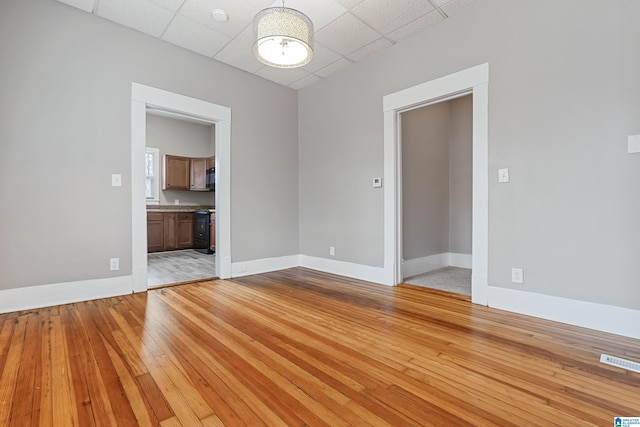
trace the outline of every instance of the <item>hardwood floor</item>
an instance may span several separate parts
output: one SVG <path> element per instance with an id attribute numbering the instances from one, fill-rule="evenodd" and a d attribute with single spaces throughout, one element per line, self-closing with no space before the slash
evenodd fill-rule
<path id="1" fill-rule="evenodd" d="M 640 375 L 598 363 L 601 352 L 640 361 L 640 341 L 476 306 L 443 293 L 407 285 L 391 288 L 300 268 L 230 280 L 219 280 L 153 290 L 146 293 L 0 315 L 0 426 L 91 426 L 95 425 L 148 426 L 281 426 L 401 426 L 405 425 L 490 426 L 512 425 L 523 426 L 612 426 L 614 416 L 640 416 Z"/>

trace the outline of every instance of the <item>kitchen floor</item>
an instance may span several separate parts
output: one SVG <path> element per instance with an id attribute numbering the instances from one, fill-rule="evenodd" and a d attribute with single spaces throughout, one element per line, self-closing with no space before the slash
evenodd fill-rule
<path id="1" fill-rule="evenodd" d="M 204 254 L 192 249 L 171 251 L 152 253 L 148 254 L 148 288 L 189 281 L 212 278 L 216 277 L 215 260 L 215 254 Z"/>

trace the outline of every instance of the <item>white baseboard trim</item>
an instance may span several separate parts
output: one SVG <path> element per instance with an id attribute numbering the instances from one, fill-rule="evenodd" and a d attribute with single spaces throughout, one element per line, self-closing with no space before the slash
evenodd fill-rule
<path id="1" fill-rule="evenodd" d="M 388 273 L 386 269 L 379 267 L 375 267 L 323 258 L 304 255 L 300 255 L 300 266 L 316 270 L 362 280 L 380 284 L 392 286 L 392 277 L 388 277 Z"/>
<path id="2" fill-rule="evenodd" d="M 640 339 L 640 311 L 625 308 L 570 299 L 504 288 L 488 286 L 488 303 L 490 307 L 541 318 L 633 338 Z"/>
<path id="3" fill-rule="evenodd" d="M 128 294 L 132 294 L 133 277 L 131 275 L 118 277 L 34 286 L 4 290 L 0 290 L 0 313 L 12 312 L 52 306 Z"/>
<path id="4" fill-rule="evenodd" d="M 417 275 L 442 268 L 448 265 L 448 257 L 446 253 L 442 253 L 434 255 L 418 258 L 403 261 L 402 268 L 403 278 L 411 277 Z"/>
<path id="5" fill-rule="evenodd" d="M 286 256 L 253 260 L 241 262 L 235 262 L 231 264 L 232 277 L 240 277 L 257 274 L 280 270 L 299 266 L 299 255 L 289 255 L 291 256 Z"/>
<path id="6" fill-rule="evenodd" d="M 435 255 L 412 259 L 403 261 L 403 278 L 411 277 L 417 275 L 425 273 L 445 267 L 449 266 L 472 269 L 472 255 L 452 253 L 442 253 Z"/>
<path id="7" fill-rule="evenodd" d="M 470 254 L 448 253 L 449 261 L 448 266 L 456 267 L 460 268 L 471 269 L 472 267 L 472 255 Z"/>

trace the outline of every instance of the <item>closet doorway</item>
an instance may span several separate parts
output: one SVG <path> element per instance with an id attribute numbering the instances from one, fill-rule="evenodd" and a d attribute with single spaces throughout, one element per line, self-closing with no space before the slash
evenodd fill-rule
<path id="1" fill-rule="evenodd" d="M 473 137 L 473 94 L 467 94 L 459 97 L 402 112 L 399 119 L 401 144 L 402 227 L 402 270 L 404 283 L 455 293 L 471 298 L 472 239 Z"/>

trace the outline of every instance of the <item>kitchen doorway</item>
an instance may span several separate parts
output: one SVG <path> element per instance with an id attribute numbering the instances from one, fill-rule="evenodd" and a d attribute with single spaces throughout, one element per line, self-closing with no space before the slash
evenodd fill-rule
<path id="1" fill-rule="evenodd" d="M 146 127 L 146 183 L 148 262 L 147 268 L 148 288 L 152 288 L 188 282 L 216 278 L 215 256 L 215 124 L 147 108 Z"/>
<path id="2" fill-rule="evenodd" d="M 147 111 L 151 109 L 164 112 L 173 116 L 215 124 L 215 158 L 216 180 L 215 203 L 215 234 L 216 248 L 215 255 L 216 277 L 229 278 L 231 274 L 230 231 L 230 144 L 231 108 L 132 82 L 132 132 L 131 158 L 132 171 L 131 175 L 132 217 L 132 288 L 133 292 L 142 292 L 148 290 L 147 221 L 147 211 L 145 199 L 145 166 Z"/>

